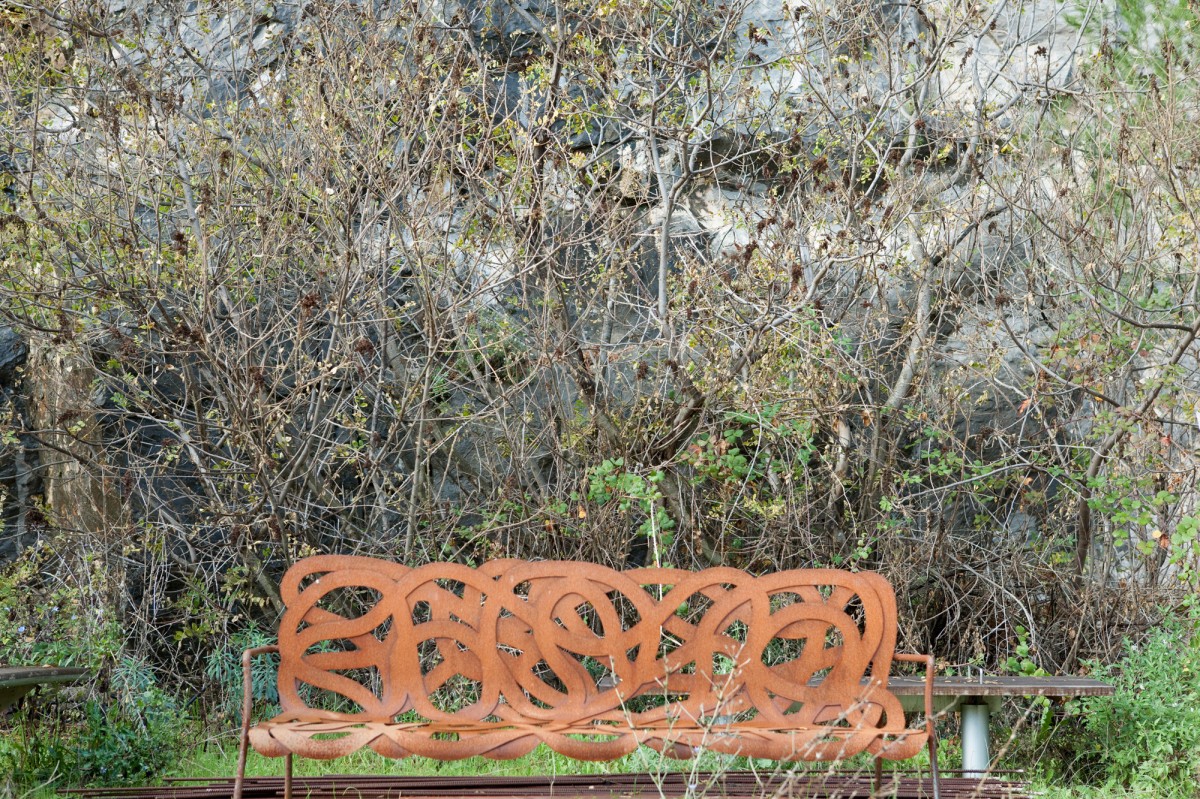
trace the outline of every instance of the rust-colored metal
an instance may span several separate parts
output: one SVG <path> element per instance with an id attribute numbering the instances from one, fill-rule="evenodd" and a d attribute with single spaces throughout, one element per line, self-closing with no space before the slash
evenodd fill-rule
<path id="1" fill-rule="evenodd" d="M 498 560 L 476 568 L 443 562 L 414 568 L 375 559 L 345 556 L 318 556 L 299 561 L 284 577 L 280 591 L 287 608 L 278 633 L 280 716 L 243 730 L 238 770 L 240 784 L 247 741 L 262 755 L 330 759 L 367 747 L 387 757 L 424 756 L 444 760 L 475 756 L 505 760 L 528 753 L 541 742 L 570 758 L 608 761 L 646 744 L 672 757 L 689 757 L 700 749 L 777 760 L 839 760 L 864 751 L 887 760 L 914 756 L 932 738 L 932 657 L 896 655 L 897 611 L 891 585 L 880 575 L 829 570 L 790 570 L 754 577 L 735 569 L 616 571 L 593 563 Z M 893 660 L 914 660 L 927 664 L 926 726 L 907 728 L 900 702 L 886 687 Z M 342 709 L 312 708 L 305 697 L 323 693 L 341 699 Z M 250 657 L 263 649 L 247 651 L 244 661 L 248 693 Z"/>
<path id="2" fill-rule="evenodd" d="M 309 799 L 578 799 L 659 799 L 717 797 L 724 799 L 809 799 L 826 798 L 925 799 L 932 795 L 932 780 L 909 772 L 886 775 L 878 791 L 867 774 L 828 771 L 766 774 L 735 771 L 720 773 L 696 773 L 560 775 L 553 777 L 507 776 L 382 776 L 336 775 L 295 778 L 295 791 Z M 234 781 L 227 779 L 202 778 L 170 781 L 165 786 L 97 788 L 60 791 L 86 799 L 229 799 Z M 1026 799 L 1030 796 L 1028 784 L 996 775 L 984 780 L 945 776 L 939 780 L 944 799 Z M 276 777 L 256 777 L 245 780 L 246 799 L 276 799 L 284 795 L 283 779 Z"/>

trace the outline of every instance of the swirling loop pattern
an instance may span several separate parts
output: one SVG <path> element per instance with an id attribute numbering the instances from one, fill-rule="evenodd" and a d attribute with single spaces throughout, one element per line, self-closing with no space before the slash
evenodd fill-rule
<path id="1" fill-rule="evenodd" d="M 731 568 L 618 570 L 588 563 L 497 560 L 476 568 L 442 562 L 413 568 L 375 559 L 345 556 L 317 556 L 297 562 L 281 583 L 286 609 L 279 632 L 281 715 L 250 730 L 250 741 L 261 754 L 333 758 L 368 746 L 385 756 L 512 758 L 543 743 L 572 758 L 595 760 L 617 758 L 644 743 L 675 757 L 690 757 L 698 748 L 780 760 L 832 760 L 864 751 L 892 760 L 913 756 L 927 740 L 926 729 L 908 729 L 898 700 L 886 687 L 896 641 L 896 604 L 890 584 L 879 575 L 831 570 L 790 570 L 755 577 Z"/>

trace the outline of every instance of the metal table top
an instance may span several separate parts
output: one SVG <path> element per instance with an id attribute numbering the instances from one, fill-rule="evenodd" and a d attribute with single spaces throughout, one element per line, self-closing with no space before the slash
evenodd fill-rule
<path id="1" fill-rule="evenodd" d="M 1115 690 L 1112 685 L 1093 678 L 1077 676 L 986 676 L 974 676 L 935 677 L 933 692 L 936 696 L 970 697 L 1029 696 L 1068 697 L 1113 695 Z M 912 677 L 890 677 L 887 686 L 897 696 L 923 695 L 925 679 Z"/>
<path id="2" fill-rule="evenodd" d="M 43 666 L 0 666 L 0 711 L 4 710 L 35 687 L 42 684 L 79 682 L 91 676 L 89 670 L 78 668 Z"/>

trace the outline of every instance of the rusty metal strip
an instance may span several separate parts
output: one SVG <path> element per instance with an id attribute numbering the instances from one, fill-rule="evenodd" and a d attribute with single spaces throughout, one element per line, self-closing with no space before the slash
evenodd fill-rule
<path id="1" fill-rule="evenodd" d="M 293 790 L 312 799 L 593 799 L 661 799 L 665 797 L 710 796 L 728 799 L 782 799 L 794 797 L 831 798 L 870 797 L 872 781 L 868 775 L 818 772 L 792 775 L 757 775 L 746 772 L 731 772 L 720 775 L 677 773 L 654 775 L 648 773 L 546 777 L 428 777 L 350 776 L 296 777 Z M 85 799 L 228 799 L 234 787 L 231 779 L 201 778 L 154 787 L 103 789 L 81 789 L 61 791 Z M 948 799 L 1025 799 L 1030 795 L 1027 784 L 1000 779 L 979 780 L 942 776 L 940 794 Z M 886 775 L 878 796 L 899 799 L 917 799 L 932 796 L 931 780 L 907 775 Z M 283 778 L 247 778 L 243 794 L 250 799 L 274 799 L 283 795 Z"/>

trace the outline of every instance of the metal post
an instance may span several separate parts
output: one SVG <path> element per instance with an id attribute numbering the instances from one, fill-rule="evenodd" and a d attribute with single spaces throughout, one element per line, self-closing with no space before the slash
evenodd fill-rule
<path id="1" fill-rule="evenodd" d="M 962 764 L 964 777 L 980 779 L 986 777 L 990 766 L 989 735 L 989 707 L 986 703 L 961 705 L 962 743 Z"/>

